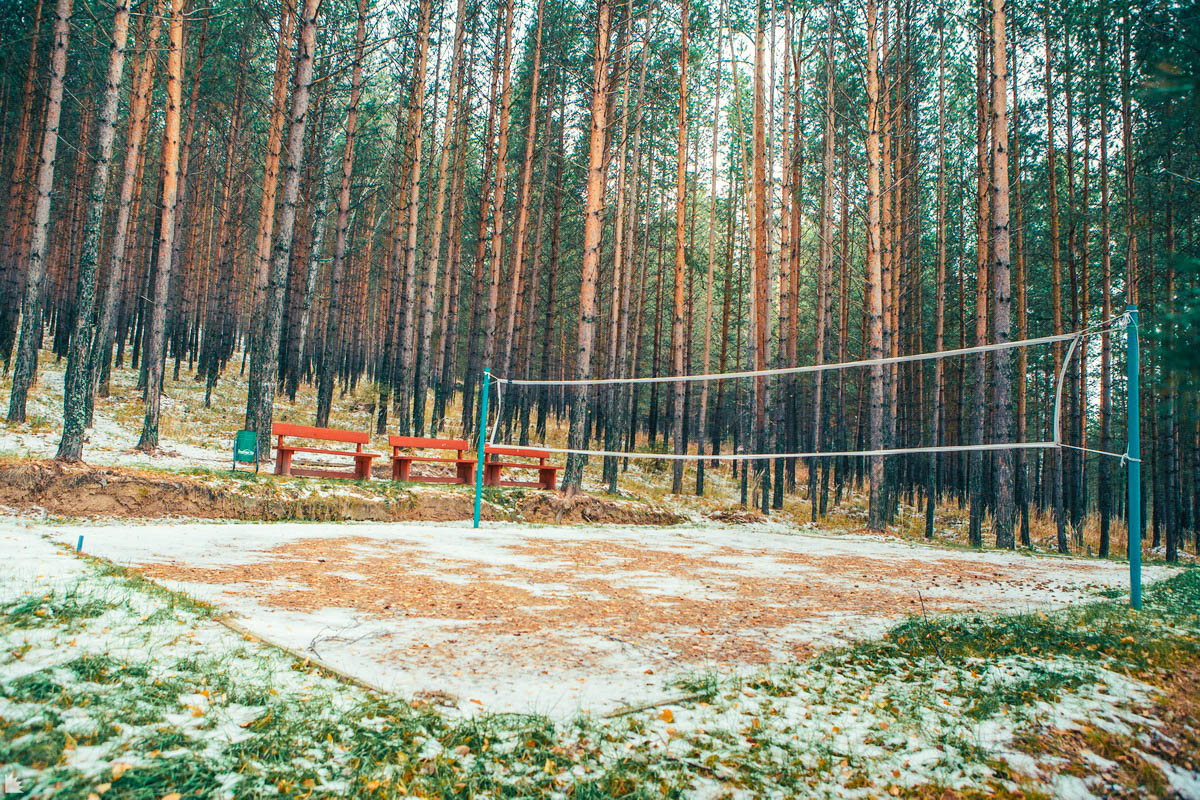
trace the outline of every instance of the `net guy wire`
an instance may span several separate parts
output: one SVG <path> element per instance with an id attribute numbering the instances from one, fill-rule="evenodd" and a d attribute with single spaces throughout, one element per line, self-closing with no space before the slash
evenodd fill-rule
<path id="1" fill-rule="evenodd" d="M 765 370 L 701 375 L 627 378 L 561 380 L 536 380 L 508 379 L 491 376 L 497 392 L 496 418 L 499 422 L 503 402 L 502 385 L 548 385 L 575 386 L 632 383 L 658 383 L 739 378 L 803 373 L 835 369 L 920 361 L 960 355 L 968 355 L 1018 347 L 1070 341 L 1056 385 L 1053 419 L 1054 439 L 1049 441 L 930 446 L 849 451 L 825 451 L 790 453 L 738 453 L 716 454 L 692 453 L 652 453 L 564 448 L 541 446 L 537 448 L 552 453 L 593 456 L 690 461 L 709 459 L 719 461 L 773 460 L 783 458 L 854 457 L 1029 449 L 1049 449 L 1064 447 L 1121 459 L 1123 463 L 1132 460 L 1128 454 L 1097 450 L 1066 444 L 1061 441 L 1061 396 L 1068 366 L 1078 344 L 1082 338 L 1108 328 L 1129 324 L 1129 314 L 1122 314 L 1076 332 L 952 350 L 856 361 Z M 490 431 L 489 444 L 494 446 L 498 423 Z"/>

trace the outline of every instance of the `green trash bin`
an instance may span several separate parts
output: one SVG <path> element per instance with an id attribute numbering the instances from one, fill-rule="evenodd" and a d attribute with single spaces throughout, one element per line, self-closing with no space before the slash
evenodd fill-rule
<path id="1" fill-rule="evenodd" d="M 253 463 L 255 467 L 255 472 L 259 472 L 259 452 L 256 432 L 248 430 L 239 430 L 235 437 L 233 459 L 233 470 L 236 471 L 238 463 Z"/>

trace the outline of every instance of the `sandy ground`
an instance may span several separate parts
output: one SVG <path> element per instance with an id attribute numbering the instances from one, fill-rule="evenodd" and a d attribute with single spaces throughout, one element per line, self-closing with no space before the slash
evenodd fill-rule
<path id="1" fill-rule="evenodd" d="M 311 653 L 347 672 L 401 693 L 431 696 L 463 711 L 539 712 L 562 717 L 584 709 L 596 712 L 681 693 L 672 680 L 712 669 L 727 673 L 810 655 L 814 650 L 874 635 L 907 615 L 955 610 L 1008 611 L 1054 607 L 1088 598 L 1101 589 L 1128 585 L 1124 563 L 944 549 L 860 535 L 821 536 L 791 532 L 782 526 L 542 527 L 490 522 L 478 531 L 455 523 L 179 523 L 51 525 L 12 521 L 0 524 L 0 535 L 46 536 L 73 546 L 83 534 L 85 551 L 139 568 L 153 578 L 238 614 L 247 629 L 297 651 Z M 1167 575 L 1163 568 L 1148 568 L 1147 581 Z"/>

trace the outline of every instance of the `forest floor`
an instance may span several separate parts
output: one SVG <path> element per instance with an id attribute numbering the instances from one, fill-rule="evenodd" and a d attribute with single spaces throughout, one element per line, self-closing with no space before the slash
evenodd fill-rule
<path id="1" fill-rule="evenodd" d="M 82 467 L 53 464 L 61 417 L 61 367 L 46 357 L 26 423 L 0 429 L 0 544 L 0 783 L 12 773 L 30 797 L 496 797 L 1145 797 L 1200 798 L 1200 569 L 1147 565 L 1147 609 L 1129 612 L 1123 561 L 965 548 L 965 515 L 950 504 L 939 512 L 934 543 L 924 540 L 919 511 L 906 504 L 888 535 L 865 534 L 865 499 L 853 493 L 818 527 L 808 522 L 808 502 L 795 497 L 768 519 L 740 508 L 730 472 L 711 469 L 705 498 L 670 496 L 668 463 L 633 464 L 610 496 L 587 473 L 589 494 L 569 505 L 552 493 L 488 490 L 484 530 L 468 528 L 470 488 L 295 478 L 227 471 L 232 432 L 240 426 L 244 384 L 227 379 L 210 409 L 192 380 L 167 381 L 160 454 L 134 451 L 142 415 L 132 371 L 117 371 L 111 398 L 100 399 Z M 332 426 L 371 431 L 370 391 L 363 389 L 337 403 Z M 277 420 L 311 423 L 311 391 L 277 405 Z M 1046 521 L 1037 521 L 1034 550 L 1050 550 Z"/>

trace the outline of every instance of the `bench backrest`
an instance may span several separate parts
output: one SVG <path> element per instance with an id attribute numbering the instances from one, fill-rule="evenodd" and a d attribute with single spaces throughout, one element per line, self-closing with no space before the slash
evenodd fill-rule
<path id="1" fill-rule="evenodd" d="M 370 440 L 370 433 L 281 423 L 272 423 L 272 436 L 285 436 L 310 439 L 361 444 L 368 444 Z"/>
<path id="2" fill-rule="evenodd" d="M 529 458 L 546 459 L 551 455 L 548 451 L 529 448 L 494 445 L 488 445 L 484 447 L 486 454 L 504 455 Z"/>
<path id="3" fill-rule="evenodd" d="M 458 451 L 464 451 L 470 449 L 470 445 L 466 440 L 430 438 L 426 437 L 411 437 L 392 435 L 387 438 L 389 446 L 395 448 L 429 449 Z"/>

